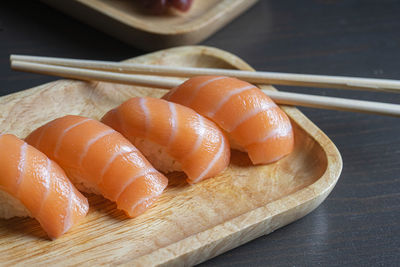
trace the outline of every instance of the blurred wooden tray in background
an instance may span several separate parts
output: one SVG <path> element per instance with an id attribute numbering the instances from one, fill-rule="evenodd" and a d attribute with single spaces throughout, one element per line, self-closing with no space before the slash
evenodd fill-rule
<path id="1" fill-rule="evenodd" d="M 86 23 L 119 39 L 145 50 L 153 50 L 176 46 L 196 44 L 205 39 L 227 24 L 239 15 L 255 4 L 258 0 L 194 0 L 191 8 L 188 12 L 182 13 L 176 12 L 172 14 L 161 15 L 152 15 L 145 12 L 136 4 L 136 0 L 41 0 L 44 2 Z"/>

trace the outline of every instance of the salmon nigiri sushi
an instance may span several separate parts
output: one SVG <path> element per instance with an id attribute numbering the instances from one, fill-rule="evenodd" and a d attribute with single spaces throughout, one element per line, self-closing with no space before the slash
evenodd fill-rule
<path id="1" fill-rule="evenodd" d="M 0 214 L 0 218 L 23 217 L 33 217 L 37 220 L 48 235 L 52 239 L 59 237 L 69 230 L 72 226 L 81 220 L 88 213 L 88 201 L 70 182 L 61 168 L 42 153 L 15 136 L 10 134 L 4 134 L 0 136 L 0 201 L 1 205 Z"/>
<path id="2" fill-rule="evenodd" d="M 54 120 L 37 129 L 26 138 L 27 142 L 42 151 L 50 158 L 57 162 L 66 172 L 68 176 L 79 190 L 102 195 L 106 198 L 117 203 L 117 207 L 122 210 L 130 217 L 135 217 L 142 213 L 155 202 L 166 187 L 168 182 L 167 178 L 156 170 L 132 144 L 118 132 L 98 121 L 80 116 L 69 115 Z"/>
<path id="3" fill-rule="evenodd" d="M 285 113 L 266 95 L 257 87 L 239 79 L 220 76 L 198 76 L 189 79 L 166 94 L 163 98 L 169 101 L 189 107 L 218 124 L 228 135 L 232 148 L 247 152 L 253 164 L 265 164 L 273 162 L 283 157 L 288 154 L 293 150 L 294 142 L 293 130 L 289 119 Z"/>
<path id="4" fill-rule="evenodd" d="M 230 157 L 229 142 L 217 125 L 187 107 L 160 99 L 145 97 L 144 98 L 136 97 L 128 100 L 115 109 L 111 110 L 102 118 L 102 122 L 110 126 L 120 132 L 132 142 L 149 160 L 158 169 L 164 172 L 179 171 L 184 171 L 188 177 L 187 181 L 192 184 L 207 178 L 213 177 L 220 173 L 228 166 Z"/>

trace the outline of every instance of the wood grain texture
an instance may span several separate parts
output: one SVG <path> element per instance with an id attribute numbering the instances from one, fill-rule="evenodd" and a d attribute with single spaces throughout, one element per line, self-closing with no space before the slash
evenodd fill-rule
<path id="1" fill-rule="evenodd" d="M 9 264 L 54 264 L 62 260 L 64 264 L 139 264 L 145 266 L 163 264 L 180 264 L 193 265 L 283 226 L 307 214 L 321 203 L 331 191 L 340 175 L 342 163 L 340 155 L 333 143 L 313 124 L 295 108 L 283 107 L 293 121 L 295 133 L 295 149 L 289 156 L 273 164 L 253 167 L 245 154 L 238 152 L 233 153 L 229 168 L 217 177 L 192 186 L 186 184 L 181 174 L 169 175 L 170 184 L 155 206 L 138 218 L 128 219 L 119 211 L 115 210 L 115 205 L 97 196 L 89 196 L 90 212 L 84 222 L 56 241 L 47 241 L 35 221 L 26 219 L 2 220 L 0 226 L 0 261 Z M 97 82 L 90 83 L 62 80 L 0 98 L 0 131 L 23 137 L 37 127 L 55 118 L 68 114 L 77 114 L 98 119 L 107 111 L 133 96 L 147 96 L 160 97 L 165 91 L 161 90 Z M 183 47 L 158 52 L 137 58 L 133 61 L 151 64 L 224 67 L 250 69 L 248 65 L 235 56 L 220 50 L 204 47 Z M 263 89 L 274 89 L 267 86 Z M 13 244 L 11 250 L 8 244 Z"/>
<path id="2" fill-rule="evenodd" d="M 41 0 L 44 2 L 117 38 L 145 50 L 155 50 L 174 46 L 196 44 L 205 39 L 252 6 L 258 0 L 208 0 L 194 1 L 189 11 L 184 13 L 172 12 L 172 14 L 156 15 L 152 15 L 141 8 L 138 4 L 131 0 Z"/>
<path id="3" fill-rule="evenodd" d="M 400 124 L 398 119 L 381 116 L 299 108 L 309 118 L 331 138 L 342 154 L 344 166 L 340 179 L 332 192 L 320 206 L 308 215 L 297 221 L 218 256 L 201 264 L 203 266 L 398 266 L 400 254 L 400 163 Z M 263 0 L 208 39 L 203 44 L 221 48 L 238 55 L 258 70 L 329 75 L 346 75 L 362 77 L 400 79 L 399 21 L 400 5 L 399 0 L 351 0 L 341 1 L 319 0 L 289 0 L 283 1 Z M 16 0 L 3 2 L 0 11 L 0 95 L 5 95 L 58 79 L 53 77 L 10 71 L 8 58 L 11 53 L 118 61 L 139 55 L 143 52 L 57 11 L 38 1 Z M 400 104 L 400 95 L 320 89 L 277 87 L 279 89 L 299 92 L 395 103 Z"/>

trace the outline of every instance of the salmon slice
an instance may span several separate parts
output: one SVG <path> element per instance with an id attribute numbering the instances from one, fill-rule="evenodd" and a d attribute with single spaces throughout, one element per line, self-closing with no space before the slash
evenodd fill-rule
<path id="1" fill-rule="evenodd" d="M 194 111 L 186 107 L 160 99 L 145 97 L 144 98 L 136 97 L 125 102 L 115 109 L 111 110 L 102 118 L 102 122 L 112 127 L 121 133 L 131 141 L 149 160 L 158 169 L 164 172 L 179 171 L 184 171 L 188 177 L 187 181 L 192 184 L 211 177 L 215 176 L 221 172 L 228 166 L 230 157 L 229 143 L 221 130 L 211 121 L 205 118 Z"/>
<path id="2" fill-rule="evenodd" d="M 54 162 L 41 152 L 13 135 L 9 134 L 0 135 L 0 187 L 2 204 L 1 207 L 1 217 L 6 218 L 17 216 L 29 216 L 36 219 L 51 239 L 58 238 L 66 232 L 74 225 L 80 221 L 88 213 L 88 201 L 71 183 L 62 169 Z"/>
<path id="3" fill-rule="evenodd" d="M 247 152 L 253 164 L 265 164 L 273 162 L 283 157 L 288 154 L 293 150 L 294 142 L 294 138 L 292 126 L 288 117 L 274 102 L 257 87 L 246 82 L 233 78 L 221 76 L 198 76 L 189 79 L 179 86 L 167 93 L 163 98 L 169 101 L 187 106 L 218 124 L 228 135 L 232 148 Z"/>
<path id="4" fill-rule="evenodd" d="M 167 178 L 156 170 L 131 143 L 118 132 L 98 121 L 80 116 L 69 115 L 64 117 L 56 119 L 37 129 L 26 138 L 27 142 L 43 152 L 62 167 L 75 185 L 82 191 L 90 192 L 102 195 L 106 198 L 117 203 L 117 207 L 122 210 L 130 217 L 135 217 L 141 214 L 156 201 L 166 187 L 168 182 Z"/>

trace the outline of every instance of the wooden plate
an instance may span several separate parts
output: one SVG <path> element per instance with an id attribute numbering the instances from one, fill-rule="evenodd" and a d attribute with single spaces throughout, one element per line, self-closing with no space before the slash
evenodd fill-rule
<path id="1" fill-rule="evenodd" d="M 169 175 L 170 183 L 167 189 L 155 206 L 137 218 L 129 219 L 121 212 L 115 209 L 115 205 L 99 196 L 89 195 L 90 211 L 82 223 L 57 240 L 50 242 L 35 220 L 18 218 L 0 221 L 0 264 L 64 264 L 68 265 L 121 264 L 139 264 L 145 266 L 163 264 L 196 264 L 279 228 L 304 216 L 318 206 L 332 190 L 339 177 L 342 166 L 341 156 L 330 139 L 298 110 L 292 107 L 283 107 L 292 120 L 295 131 L 295 150 L 287 157 L 273 164 L 262 166 L 252 166 L 244 153 L 233 152 L 230 167 L 217 177 L 202 182 L 193 186 L 186 184 L 182 174 Z M 60 80 L 0 98 L 0 131 L 24 137 L 37 127 L 55 118 L 68 114 L 78 114 L 98 119 L 106 112 L 132 96 L 149 96 L 158 97 L 164 94 L 164 90 L 96 82 L 89 83 L 69 80 Z M 130 61 L 151 64 L 228 68 L 252 70 L 250 66 L 236 56 L 214 48 L 198 46 L 191 46 L 165 50 L 136 58 Z M 265 89 L 275 89 L 265 85 Z"/>
<path id="2" fill-rule="evenodd" d="M 44 2 L 115 37 L 145 50 L 152 50 L 181 45 L 188 45 L 197 44 L 208 37 L 252 6 L 258 0 L 194 0 L 191 9 L 185 13 L 176 12 L 163 15 L 152 15 L 147 13 L 133 2 L 138 0 L 41 0 Z"/>

